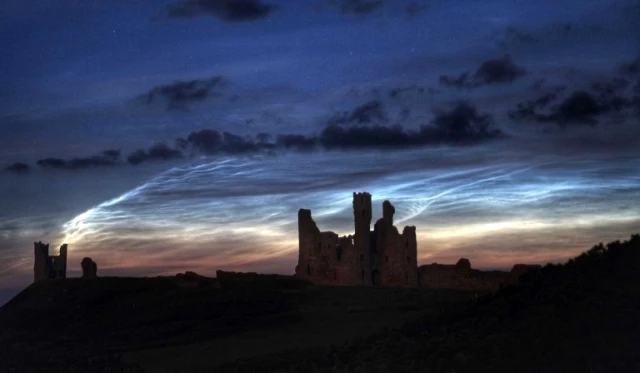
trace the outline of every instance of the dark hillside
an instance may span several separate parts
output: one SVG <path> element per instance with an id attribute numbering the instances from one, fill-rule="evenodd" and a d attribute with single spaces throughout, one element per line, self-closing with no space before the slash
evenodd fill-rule
<path id="1" fill-rule="evenodd" d="M 113 371 L 181 372 L 210 371 L 215 366 L 242 358 L 252 357 L 301 348 L 322 347 L 339 344 L 389 328 L 394 328 L 425 313 L 436 313 L 443 307 L 468 301 L 474 294 L 462 292 L 427 292 L 416 289 L 390 289 L 351 287 L 315 287 L 304 281 L 290 277 L 222 272 L 219 279 L 212 279 L 189 273 L 173 277 L 72 279 L 39 282 L 28 287 L 0 310 L 0 372 L 102 372 L 106 366 Z"/>
<path id="2" fill-rule="evenodd" d="M 214 281 L 197 283 L 195 287 L 186 286 L 177 279 L 168 277 L 153 278 L 102 278 L 90 280 L 69 279 L 39 282 L 31 285 L 0 310 L 0 345 L 8 345 L 12 354 L 11 359 L 42 362 L 37 359 L 45 356 L 50 359 L 80 356 L 91 356 L 97 353 L 130 351 L 138 349 L 195 342 L 213 335 L 220 336 L 259 326 L 266 329 L 271 325 L 279 325 L 295 305 L 282 292 L 248 288 L 224 289 Z"/>
<path id="3" fill-rule="evenodd" d="M 495 294 L 483 297 L 469 306 L 435 317 L 425 317 L 420 321 L 407 324 L 401 329 L 380 334 L 339 349 L 334 348 L 320 352 L 314 351 L 292 355 L 283 354 L 226 367 L 224 372 L 279 372 L 283 366 L 293 372 L 459 372 L 636 372 L 640 371 L 640 235 L 635 235 L 627 242 L 613 242 L 604 247 L 602 243 L 563 265 L 547 265 L 537 272 L 531 272 L 521 277 L 519 284 L 503 288 Z"/>
<path id="4" fill-rule="evenodd" d="M 173 277 L 72 279 L 41 282 L 28 287 L 0 310 L 0 372 L 7 372 L 427 372 L 546 372 L 638 372 L 640 366 L 640 236 L 636 235 L 628 241 L 599 245 L 563 265 L 549 265 L 521 277 L 520 282 L 474 300 L 474 293 L 355 287 L 318 287 L 286 276 L 222 273 L 219 281 L 189 273 Z"/>

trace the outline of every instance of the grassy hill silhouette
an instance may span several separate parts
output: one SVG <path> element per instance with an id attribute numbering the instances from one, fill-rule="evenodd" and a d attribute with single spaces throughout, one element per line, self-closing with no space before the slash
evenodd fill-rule
<path id="1" fill-rule="evenodd" d="M 308 351 L 306 355 L 298 353 L 296 358 L 287 354 L 226 366 L 224 372 L 276 372 L 283 367 L 292 372 L 475 372 L 640 372 L 640 235 L 635 235 L 625 242 L 614 241 L 605 246 L 601 244 L 562 265 L 548 264 L 540 270 L 523 275 L 518 284 L 505 287 L 466 306 L 446 312 L 437 317 L 428 317 L 406 324 L 400 329 L 373 336 L 342 348 L 333 348 L 320 353 Z"/>
<path id="2" fill-rule="evenodd" d="M 476 298 L 474 293 L 355 287 L 318 287 L 286 276 L 230 275 L 212 279 L 189 273 L 175 277 L 72 279 L 39 282 L 28 287 L 0 310 L 0 372 L 199 372 L 520 372 L 640 372 L 640 234 L 627 241 L 599 245 L 562 265 L 549 265 L 521 276 L 518 284 L 502 287 L 499 291 Z"/>

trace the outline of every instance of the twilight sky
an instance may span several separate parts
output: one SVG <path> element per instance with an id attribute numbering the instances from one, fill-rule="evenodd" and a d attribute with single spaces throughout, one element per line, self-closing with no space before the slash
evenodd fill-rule
<path id="1" fill-rule="evenodd" d="M 32 281 L 33 241 L 69 244 L 69 276 L 79 276 L 82 257 L 93 257 L 102 275 L 160 275 L 193 270 L 209 276 L 219 269 L 293 273 L 297 256 L 297 210 L 309 207 L 322 230 L 352 233 L 351 192 L 367 191 L 373 194 L 375 220 L 379 217 L 383 199 L 395 204 L 397 225 L 417 225 L 419 263 L 452 262 L 464 255 L 478 268 L 508 268 L 515 262 L 537 263 L 563 261 L 598 242 L 625 238 L 640 231 L 640 7 L 636 0 L 487 0 L 337 0 L 297 1 L 289 0 L 61 1 L 5 0 L 0 11 L 0 262 L 0 293 L 22 288 Z"/>

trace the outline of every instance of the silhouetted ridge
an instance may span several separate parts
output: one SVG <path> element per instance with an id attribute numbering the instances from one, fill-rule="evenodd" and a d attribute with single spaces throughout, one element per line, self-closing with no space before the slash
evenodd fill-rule
<path id="1" fill-rule="evenodd" d="M 347 372 L 464 372 L 627 372 L 640 371 L 640 362 L 636 357 L 640 340 L 638 332 L 640 317 L 640 235 L 633 235 L 629 241 L 600 244 L 564 264 L 547 266 L 522 275 L 518 284 L 506 286 L 493 294 L 481 297 L 465 307 L 445 310 L 437 317 L 429 317 L 407 324 L 398 331 L 390 331 L 357 341 L 351 345 L 317 351 L 296 352 L 294 359 L 291 354 L 274 355 L 264 359 L 249 360 L 226 367 L 226 372 L 275 372 L 287 366 L 290 372 L 324 371 Z"/>
<path id="2" fill-rule="evenodd" d="M 445 373 L 546 372 L 638 372 L 640 368 L 637 352 L 640 344 L 640 235 L 633 235 L 629 241 L 600 244 L 564 264 L 549 265 L 524 273 L 516 284 L 502 287 L 494 293 L 474 299 L 474 293 L 382 288 L 308 286 L 307 282 L 292 277 L 221 272 L 217 280 L 189 272 L 172 277 L 71 279 L 43 281 L 31 285 L 0 310 L 0 372 L 143 372 L 123 358 L 127 354 L 155 353 L 153 360 L 169 355 L 172 362 L 185 354 L 210 368 L 191 371 L 234 372 L 431 372 Z M 373 335 L 352 328 L 349 339 L 338 339 L 338 333 L 358 323 Z M 306 333 L 287 348 L 268 349 L 299 333 Z M 252 344 L 258 351 L 285 352 L 232 355 Z M 218 348 L 206 349 L 217 341 L 234 344 L 221 355 Z M 329 338 L 321 344 L 311 345 L 307 342 L 322 337 Z M 382 330 L 381 320 L 396 322 Z"/>

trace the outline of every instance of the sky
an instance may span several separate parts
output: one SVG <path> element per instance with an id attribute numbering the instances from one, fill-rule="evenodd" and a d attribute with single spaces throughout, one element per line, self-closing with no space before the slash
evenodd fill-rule
<path id="1" fill-rule="evenodd" d="M 463 256 L 480 269 L 508 269 L 515 263 L 563 262 L 599 242 L 622 239 L 640 231 L 640 122 L 640 7 L 636 0 L 485 0 L 334 0 L 296 1 L 288 0 L 62 1 L 4 0 L 0 14 L 0 304 L 33 281 L 33 241 L 69 245 L 68 276 L 79 276 L 81 258 L 90 257 L 98 263 L 98 275 L 171 275 L 189 270 L 212 276 L 217 269 L 293 274 L 297 255 L 297 210 L 308 208 L 321 229 L 347 235 L 353 231 L 351 193 L 365 190 L 373 195 L 374 220 L 380 216 L 382 202 L 389 199 L 396 207 L 396 226 L 417 226 L 419 263 L 453 263 Z"/>

